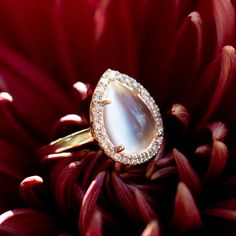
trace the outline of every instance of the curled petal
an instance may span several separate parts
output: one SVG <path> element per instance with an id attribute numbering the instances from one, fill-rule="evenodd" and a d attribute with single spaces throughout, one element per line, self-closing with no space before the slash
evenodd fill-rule
<path id="1" fill-rule="evenodd" d="M 161 71 L 163 71 L 161 77 L 163 80 L 161 81 L 162 87 L 165 91 L 160 91 L 161 97 L 165 97 L 164 93 L 168 90 L 172 90 L 173 97 L 177 96 L 180 98 L 185 99 L 193 95 L 189 93 L 189 88 L 193 86 L 193 79 L 196 75 L 202 62 L 202 54 L 203 30 L 201 16 L 198 12 L 194 11 L 187 16 L 185 14 L 185 18 L 177 29 L 178 29 L 175 35 L 172 36 L 173 40 L 172 41 L 167 48 L 169 49 L 167 53 L 165 53 L 166 57 L 163 57 Z M 177 80 L 170 79 L 175 77 L 176 75 L 180 76 L 181 80 L 177 79 Z M 188 63 L 189 67 L 186 67 L 186 60 Z M 180 94 L 179 91 L 186 91 Z M 191 41 L 191 44 L 188 43 Z M 193 91 L 192 88 L 190 91 Z"/>
<path id="2" fill-rule="evenodd" d="M 23 180 L 20 185 L 20 194 L 23 200 L 29 205 L 33 207 L 34 206 L 39 207 L 43 205 L 43 199 L 40 198 L 42 195 L 44 189 L 43 188 L 43 179 L 39 176 L 30 176 L 32 177 L 28 177 Z"/>
<path id="3" fill-rule="evenodd" d="M 213 14 L 215 22 L 217 38 L 217 49 L 219 50 L 224 45 L 231 42 L 233 35 L 235 24 L 235 12 L 234 7 L 231 2 L 230 0 L 212 0 L 213 4 Z"/>
<path id="4" fill-rule="evenodd" d="M 227 90 L 231 82 L 234 77 L 236 70 L 236 54 L 235 49 L 231 46 L 224 46 L 222 50 L 221 57 L 221 69 L 217 85 L 214 89 L 214 93 L 211 96 L 210 104 L 207 106 L 207 110 L 203 117 L 201 122 L 204 123 L 208 120 L 210 116 L 214 113 L 223 96 Z M 209 78 L 209 84 L 210 80 L 212 84 L 211 86 L 214 86 L 216 78 L 213 75 L 212 82 Z"/>
<path id="5" fill-rule="evenodd" d="M 174 149 L 173 152 L 176 162 L 178 170 L 179 177 L 181 182 L 184 182 L 186 185 L 190 190 L 193 195 L 194 196 L 195 196 L 199 193 L 201 185 L 199 178 L 195 171 L 194 171 L 186 157 L 181 153 L 178 150 Z"/>
<path id="6" fill-rule="evenodd" d="M 189 115 L 187 110 L 183 105 L 179 104 L 173 104 L 172 108 L 171 109 L 171 114 L 178 118 L 186 127 L 188 127 L 189 121 Z"/>
<path id="7" fill-rule="evenodd" d="M 153 209 L 151 207 L 147 200 L 148 200 L 147 196 L 143 195 L 145 194 L 140 191 L 141 190 L 135 189 L 135 195 L 137 203 L 138 208 L 140 212 L 141 217 L 143 218 L 146 223 L 147 223 L 154 219 L 157 219 L 157 216 Z"/>
<path id="8" fill-rule="evenodd" d="M 105 172 L 100 172 L 92 182 L 88 189 L 87 190 L 83 199 L 80 213 L 79 220 L 79 230 L 83 236 L 86 233 L 90 226 L 90 222 L 93 217 L 96 207 L 97 199 L 100 193 L 103 183 L 104 178 L 105 176 Z"/>
<path id="9" fill-rule="evenodd" d="M 81 100 L 85 100 L 88 97 L 92 95 L 93 91 L 91 88 L 92 87 L 88 84 L 87 84 L 81 82 L 77 82 L 72 86 L 79 92 L 81 99 Z"/>
<path id="10" fill-rule="evenodd" d="M 5 92 L 1 92 L 0 95 L 0 104 L 3 103 L 9 103 L 13 102 L 13 98 L 9 93 Z"/>
<path id="11" fill-rule="evenodd" d="M 154 220 L 150 222 L 146 227 L 141 236 L 159 236 L 161 235 L 160 228 L 158 221 Z"/>
<path id="12" fill-rule="evenodd" d="M 225 167 L 228 159 L 228 151 L 227 147 L 223 142 L 215 140 L 214 142 L 213 140 L 213 145 L 212 150 L 210 164 L 204 180 L 206 182 L 211 182 L 218 178 L 220 174 L 221 174 Z"/>
<path id="13" fill-rule="evenodd" d="M 175 200 L 175 205 L 173 215 L 172 224 L 173 228 L 182 233 L 183 232 L 187 232 L 187 231 L 196 229 L 200 227 L 202 223 L 200 215 L 191 193 L 187 187 L 184 183 L 180 182 L 178 185 L 177 192 Z"/>
<path id="14" fill-rule="evenodd" d="M 100 212 L 99 211 L 95 211 L 94 215 L 93 213 L 93 217 L 92 219 L 89 227 L 86 233 L 86 236 L 102 236 L 102 217 Z"/>
<path id="15" fill-rule="evenodd" d="M 197 155 L 206 156 L 210 154 L 211 152 L 211 147 L 208 145 L 202 145 L 198 147 L 197 147 L 195 151 L 196 156 Z"/>
<path id="16" fill-rule="evenodd" d="M 48 236 L 55 235 L 56 233 L 59 229 L 58 225 L 54 219 L 49 215 L 48 214 L 43 212 L 30 209 L 19 209 L 15 210 L 6 212 L 1 215 L 0 216 L 0 234 L 2 235 L 15 236 L 15 235 L 20 236 L 43 236 L 41 235 Z"/>
<path id="17" fill-rule="evenodd" d="M 79 161 L 76 162 L 73 162 L 65 166 L 61 171 L 56 177 L 55 182 L 53 186 L 55 189 L 55 195 L 58 205 L 60 208 L 64 213 L 65 214 L 69 214 L 70 209 L 76 208 L 74 207 L 73 207 L 74 187 L 75 184 L 78 177 L 79 171 L 81 167 Z"/>
<path id="18" fill-rule="evenodd" d="M 69 114 L 67 115 L 62 117 L 57 121 L 53 127 L 51 132 L 51 136 L 54 138 L 60 136 L 68 134 L 68 130 L 78 130 L 88 125 L 88 123 L 85 117 L 75 114 Z"/>
<path id="19" fill-rule="evenodd" d="M 224 139 L 228 132 L 228 130 L 224 123 L 220 122 L 215 122 L 209 125 L 209 129 L 211 130 L 212 134 L 212 138 L 213 140 L 224 141 Z"/>

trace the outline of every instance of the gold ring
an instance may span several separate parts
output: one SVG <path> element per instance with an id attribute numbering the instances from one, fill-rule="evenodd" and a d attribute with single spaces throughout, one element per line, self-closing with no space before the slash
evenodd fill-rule
<path id="1" fill-rule="evenodd" d="M 160 112 L 158 107 L 154 100 L 143 86 L 135 80 L 127 75 L 114 70 L 108 69 L 102 76 L 97 85 L 94 91 L 90 105 L 90 128 L 85 129 L 71 134 L 54 141 L 47 145 L 42 147 L 38 150 L 40 156 L 45 156 L 51 154 L 61 153 L 91 142 L 96 141 L 101 149 L 104 151 L 107 156 L 120 163 L 134 165 L 143 163 L 155 156 L 160 156 L 163 146 L 164 129 Z"/>

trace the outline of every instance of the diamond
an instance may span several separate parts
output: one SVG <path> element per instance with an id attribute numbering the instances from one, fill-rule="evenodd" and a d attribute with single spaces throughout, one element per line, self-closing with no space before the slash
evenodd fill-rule
<path id="1" fill-rule="evenodd" d="M 115 153 L 114 156 L 114 160 L 120 162 L 122 158 L 122 154 L 120 153 Z"/>

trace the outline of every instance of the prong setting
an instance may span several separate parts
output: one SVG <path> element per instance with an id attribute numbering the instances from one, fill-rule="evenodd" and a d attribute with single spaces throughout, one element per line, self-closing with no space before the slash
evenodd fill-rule
<path id="1" fill-rule="evenodd" d="M 125 150 L 125 149 L 124 145 L 118 145 L 120 146 L 116 146 L 114 149 L 116 153 L 119 153 Z"/>
<path id="2" fill-rule="evenodd" d="M 110 99 L 107 99 L 103 100 L 97 102 L 102 106 L 108 105 L 111 104 L 111 100 Z"/>
<path id="3" fill-rule="evenodd" d="M 163 148 L 163 141 L 164 133 L 162 119 L 160 114 L 159 109 L 154 100 L 150 95 L 146 89 L 134 79 L 124 74 L 108 69 L 102 76 L 96 87 L 91 101 L 90 108 L 91 129 L 95 140 L 97 141 L 99 145 L 109 157 L 120 163 L 134 165 L 143 163 L 149 160 L 156 155 L 160 155 Z M 104 124 L 104 120 L 103 113 L 104 107 L 112 102 L 109 98 L 106 97 L 106 92 L 108 88 L 113 81 L 117 81 L 136 93 L 149 109 L 155 122 L 155 129 L 154 131 L 155 135 L 151 143 L 146 149 L 141 152 L 135 153 L 127 153 L 125 147 L 125 143 L 121 143 L 124 145 L 114 145 L 110 139 L 105 128 Z"/>

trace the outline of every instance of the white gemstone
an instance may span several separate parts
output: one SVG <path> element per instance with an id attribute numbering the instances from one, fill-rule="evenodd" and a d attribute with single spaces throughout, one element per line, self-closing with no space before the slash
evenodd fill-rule
<path id="1" fill-rule="evenodd" d="M 145 88 L 132 78 L 116 71 L 107 70 L 103 75 L 96 88 L 91 102 L 90 113 L 93 134 L 98 143 L 108 156 L 121 163 L 134 165 L 139 164 L 148 160 L 158 153 L 159 155 L 163 140 L 163 125 L 159 109 L 154 100 Z M 125 150 L 120 153 L 115 153 L 119 145 L 125 146 Z M 102 105 L 104 100 L 110 100 L 111 104 Z"/>
<path id="2" fill-rule="evenodd" d="M 135 91 L 133 91 L 123 84 L 116 81 L 112 81 L 108 87 L 108 91 L 105 95 L 106 98 L 111 100 L 111 104 L 104 106 L 104 115 L 103 113 L 104 124 L 107 134 L 111 142 L 115 146 L 124 145 L 125 149 L 125 153 L 129 154 L 134 153 L 138 153 L 146 150 L 151 143 L 155 136 L 155 122 L 151 112 L 150 111 L 147 106 L 140 98 Z"/>

